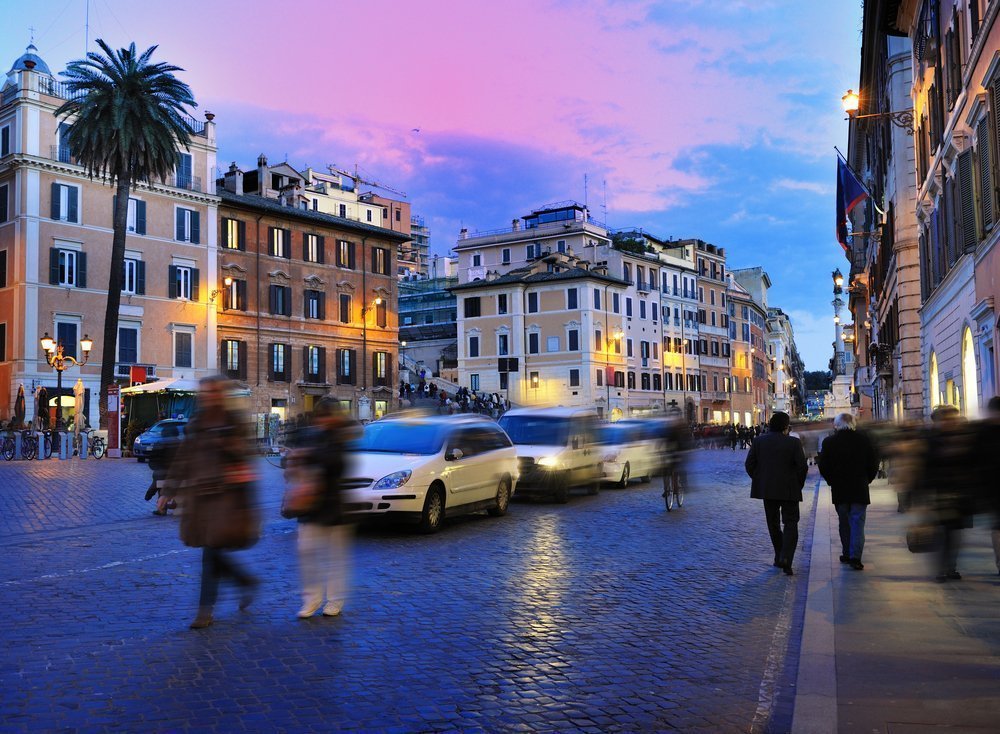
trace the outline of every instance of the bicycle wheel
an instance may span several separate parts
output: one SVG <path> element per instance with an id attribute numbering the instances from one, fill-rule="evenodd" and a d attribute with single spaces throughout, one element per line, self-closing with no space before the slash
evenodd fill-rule
<path id="1" fill-rule="evenodd" d="M 92 454 L 96 459 L 100 459 L 106 454 L 106 445 L 103 439 L 99 438 L 95 438 L 92 445 Z"/>
<path id="2" fill-rule="evenodd" d="M 679 508 L 683 507 L 684 500 L 685 494 L 684 488 L 681 484 L 676 491 L 677 499 L 676 498 L 677 503 L 677 507 Z"/>
<path id="3" fill-rule="evenodd" d="M 37 454 L 38 447 L 37 438 L 31 437 L 25 437 L 22 442 L 22 457 L 28 460 L 34 460 Z"/>
<path id="4" fill-rule="evenodd" d="M 672 511 L 674 505 L 675 497 L 675 493 L 673 490 L 668 488 L 665 493 L 665 498 L 666 508 L 668 512 Z"/>
<path id="5" fill-rule="evenodd" d="M 53 447 L 51 437 L 48 435 L 44 435 L 44 442 L 43 446 L 44 450 L 44 458 L 48 459 L 51 458 Z"/>
<path id="6" fill-rule="evenodd" d="M 8 437 L 3 440 L 2 451 L 3 458 L 7 461 L 12 461 L 15 456 L 15 444 L 13 438 Z"/>

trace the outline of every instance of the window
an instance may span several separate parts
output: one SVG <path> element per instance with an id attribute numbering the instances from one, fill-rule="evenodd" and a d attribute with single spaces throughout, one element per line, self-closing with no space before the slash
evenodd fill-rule
<path id="1" fill-rule="evenodd" d="M 380 351 L 373 354 L 373 384 L 376 386 L 384 386 L 388 384 L 390 375 L 389 372 L 390 354 L 387 352 Z"/>
<path id="2" fill-rule="evenodd" d="M 645 321 L 646 317 L 646 301 L 639 299 L 639 318 Z"/>
<path id="3" fill-rule="evenodd" d="M 560 253 L 566 253 L 566 240 L 557 240 L 557 251 Z"/>
<path id="4" fill-rule="evenodd" d="M 355 375 L 356 369 L 356 351 L 349 349 L 340 349 L 337 354 L 337 384 L 343 384 L 354 385 L 356 381 Z"/>
<path id="5" fill-rule="evenodd" d="M 613 313 L 620 313 L 620 295 L 617 293 L 612 293 L 612 309 Z"/>
<path id="6" fill-rule="evenodd" d="M 226 249 L 241 250 L 245 250 L 246 245 L 245 241 L 246 237 L 245 222 L 230 218 L 222 218 L 222 246 Z"/>
<path id="7" fill-rule="evenodd" d="M 0 323 L 0 363 L 7 361 L 6 352 L 6 323 Z"/>
<path id="8" fill-rule="evenodd" d="M 570 369 L 569 374 L 569 387 L 580 387 L 580 369 Z"/>
<path id="9" fill-rule="evenodd" d="M 386 328 L 387 324 L 387 304 L 384 298 L 380 302 L 376 304 L 375 312 L 375 316 L 376 325 L 381 328 Z"/>
<path id="10" fill-rule="evenodd" d="M 229 377 L 235 379 L 239 379 L 243 369 L 242 368 L 240 342 L 236 340 L 228 339 L 222 340 L 222 352 L 223 372 Z"/>
<path id="11" fill-rule="evenodd" d="M 627 389 L 635 389 L 636 385 L 635 372 L 629 371 L 627 374 Z"/>
<path id="12" fill-rule="evenodd" d="M 390 271 L 390 253 L 386 248 L 374 247 L 372 250 L 372 272 L 381 275 L 388 275 Z"/>
<path id="13" fill-rule="evenodd" d="M 198 211 L 181 207 L 175 208 L 175 239 L 178 241 L 196 244 L 200 244 L 200 215 Z"/>
<path id="14" fill-rule="evenodd" d="M 11 151 L 10 141 L 11 137 L 10 135 L 11 129 L 9 125 L 0 128 L 0 157 L 9 155 Z"/>
<path id="15" fill-rule="evenodd" d="M 567 309 L 573 310 L 578 308 L 578 290 L 575 288 L 571 288 L 567 290 Z"/>
<path id="16" fill-rule="evenodd" d="M 602 338 L 602 332 L 599 330 L 595 330 L 594 335 L 594 347 L 595 351 L 602 351 L 603 347 Z"/>
<path id="17" fill-rule="evenodd" d="M 509 374 L 504 372 L 499 374 L 499 385 L 500 389 L 504 390 L 508 390 L 509 380 Z"/>
<path id="18" fill-rule="evenodd" d="M 290 259 L 291 255 L 291 231 L 287 229 L 272 227 L 268 227 L 268 255 L 275 257 Z"/>
<path id="19" fill-rule="evenodd" d="M 623 263 L 623 280 L 631 284 L 633 283 L 632 278 L 632 269 L 630 264 L 626 262 L 627 263 Z"/>
<path id="20" fill-rule="evenodd" d="M 314 290 L 304 290 L 304 317 L 308 319 L 316 319 L 321 320 L 325 319 L 325 295 L 323 292 Z"/>
<path id="21" fill-rule="evenodd" d="M 467 318 L 478 318 L 481 314 L 481 306 L 479 297 L 467 297 L 463 299 L 464 317 Z"/>
<path id="22" fill-rule="evenodd" d="M 594 310 L 601 310 L 601 294 L 599 288 L 594 288 L 593 292 L 594 298 Z"/>
<path id="23" fill-rule="evenodd" d="M 68 287 L 86 288 L 86 253 L 68 249 L 50 248 L 50 284 L 59 286 Z"/>
<path id="24" fill-rule="evenodd" d="M 339 294 L 339 321 L 342 323 L 352 323 L 352 296 L 348 294 Z"/>
<path id="25" fill-rule="evenodd" d="M 716 302 L 716 294 L 714 290 L 710 290 L 710 304 L 715 306 Z M 714 268 L 714 262 L 713 264 L 713 270 Z"/>
<path id="26" fill-rule="evenodd" d="M 479 336 L 469 336 L 469 345 L 468 356 L 471 358 L 479 357 Z"/>
<path id="27" fill-rule="evenodd" d="M 139 361 L 138 352 L 139 327 L 136 325 L 130 325 L 120 324 L 118 330 L 118 334 L 117 347 L 118 355 L 117 362 L 124 364 L 134 364 Z"/>
<path id="28" fill-rule="evenodd" d="M 346 240 L 340 240 L 338 243 L 336 266 L 348 269 L 355 269 L 355 254 L 354 243 Z"/>
<path id="29" fill-rule="evenodd" d="M 324 263 L 325 259 L 324 246 L 325 242 L 325 238 L 320 235 L 306 233 L 303 236 L 303 261 L 313 263 Z"/>
<path id="30" fill-rule="evenodd" d="M 176 187 L 181 188 L 188 189 L 192 188 L 193 180 L 192 169 L 193 171 L 191 154 L 178 152 L 176 162 Z"/>
<path id="31" fill-rule="evenodd" d="M 141 295 L 145 294 L 145 262 L 131 258 L 125 258 L 123 265 L 122 293 L 133 294 Z"/>
<path id="32" fill-rule="evenodd" d="M 527 307 L 528 313 L 537 313 L 539 309 L 538 300 L 538 293 L 534 292 L 528 293 L 527 300 Z"/>
<path id="33" fill-rule="evenodd" d="M 339 215 L 342 219 L 347 217 L 347 212 L 346 205 L 344 204 L 340 204 L 339 207 Z"/>
<path id="34" fill-rule="evenodd" d="M 326 381 L 325 374 L 325 349 L 321 347 L 313 345 L 308 345 L 303 347 L 303 379 L 307 382 L 322 383 Z"/>
<path id="35" fill-rule="evenodd" d="M 509 264 L 511 261 L 511 248 L 503 248 L 501 252 L 501 264 Z"/>
<path id="36" fill-rule="evenodd" d="M 580 347 L 579 342 L 579 331 L 576 329 L 572 329 L 567 332 L 568 340 L 568 351 L 579 351 Z"/>
<path id="37" fill-rule="evenodd" d="M 472 255 L 472 267 L 480 267 L 482 264 L 482 256 L 479 252 Z"/>
<path id="38" fill-rule="evenodd" d="M 175 331 L 173 335 L 174 337 L 174 367 L 183 368 L 193 368 L 193 331 Z"/>
<path id="39" fill-rule="evenodd" d="M 508 310 L 508 298 L 507 294 L 498 294 L 497 299 L 497 312 L 502 315 L 507 314 Z"/>
<path id="40" fill-rule="evenodd" d="M 630 337 L 626 341 L 626 357 L 633 357 L 634 355 L 633 341 Z"/>
<path id="41" fill-rule="evenodd" d="M 480 374 L 470 374 L 470 389 L 475 392 L 478 392 L 480 389 Z"/>
<path id="42" fill-rule="evenodd" d="M 7 250 L 0 250 L 0 288 L 5 288 L 7 285 Z"/>
<path id="43" fill-rule="evenodd" d="M 75 223 L 79 223 L 79 188 L 75 186 L 57 183 L 51 183 L 51 219 L 61 221 Z"/>
<path id="44" fill-rule="evenodd" d="M 526 259 L 530 261 L 540 256 L 540 245 L 534 243 L 527 245 L 526 250 Z"/>
<path id="45" fill-rule="evenodd" d="M 79 358 L 78 345 L 78 331 L 79 325 L 75 322 L 59 321 L 56 325 L 56 338 L 57 344 L 61 344 L 64 349 L 64 355 L 75 359 Z"/>
<path id="46" fill-rule="evenodd" d="M 499 334 L 497 343 L 498 347 L 498 356 L 505 356 L 509 354 L 509 334 Z M 535 334 L 536 340 L 535 342 L 537 351 L 537 334 Z M 529 336 L 529 343 L 530 341 L 530 335 Z"/>
<path id="47" fill-rule="evenodd" d="M 597 369 L 595 375 L 596 373 L 596 386 L 603 386 L 604 375 L 604 371 L 601 369 Z"/>
<path id="48" fill-rule="evenodd" d="M 5 184 L 6 185 L 0 185 L 0 223 L 8 221 L 9 215 L 9 186 Z"/>
<path id="49" fill-rule="evenodd" d="M 633 314 L 633 307 L 632 298 L 626 296 L 625 303 L 625 314 L 627 318 L 631 318 Z"/>
<path id="50" fill-rule="evenodd" d="M 168 271 L 168 296 L 173 299 L 185 299 L 195 301 L 199 300 L 199 271 L 189 266 L 171 265 Z"/>
<path id="51" fill-rule="evenodd" d="M 224 308 L 230 310 L 247 311 L 246 297 L 247 289 L 247 284 L 245 280 L 241 280 L 233 279 L 230 285 L 225 291 Z"/>
<path id="52" fill-rule="evenodd" d="M 556 352 L 560 351 L 560 340 L 558 336 L 548 336 L 546 342 L 546 352 Z"/>
<path id="53" fill-rule="evenodd" d="M 129 198 L 127 206 L 127 232 L 139 235 L 146 235 L 146 202 L 133 198 Z"/>
<path id="54" fill-rule="evenodd" d="M 650 307 L 650 312 L 651 318 L 653 322 L 657 322 L 658 314 L 658 310 L 656 306 L 655 302 L 651 302 Z"/>
<path id="55" fill-rule="evenodd" d="M 650 375 L 647 373 L 642 373 L 641 376 L 641 382 L 640 382 L 642 390 L 650 390 Z"/>
<path id="56" fill-rule="evenodd" d="M 366 209 L 366 216 L 367 222 L 371 222 L 373 221 L 373 217 L 372 210 L 370 209 Z"/>
<path id="57" fill-rule="evenodd" d="M 528 350 L 529 354 L 539 354 L 539 335 L 536 331 L 528 334 Z"/>
<path id="58" fill-rule="evenodd" d="M 272 284 L 269 287 L 269 313 L 273 315 L 278 315 L 291 316 L 291 287 Z"/>
<path id="59" fill-rule="evenodd" d="M 269 381 L 288 382 L 290 377 L 290 345 L 278 343 L 270 345 L 268 376 Z"/>
<path id="60" fill-rule="evenodd" d="M 652 356 L 654 360 L 659 358 L 659 346 L 657 342 L 652 342 L 651 344 L 652 352 Z"/>

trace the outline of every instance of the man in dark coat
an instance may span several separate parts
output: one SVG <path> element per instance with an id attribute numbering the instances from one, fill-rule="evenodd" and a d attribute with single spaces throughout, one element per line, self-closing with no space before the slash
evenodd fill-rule
<path id="1" fill-rule="evenodd" d="M 843 413 L 834 418 L 834 433 L 823 440 L 819 461 L 819 471 L 831 488 L 832 500 L 839 517 L 839 532 L 842 544 L 841 563 L 849 563 L 856 571 L 864 568 L 861 560 L 865 538 L 864 533 L 867 507 L 870 503 L 869 485 L 879 472 L 880 458 L 873 443 L 866 434 L 856 431 L 854 415 Z"/>
<path id="2" fill-rule="evenodd" d="M 769 421 L 769 431 L 756 438 L 751 445 L 745 461 L 745 469 L 752 479 L 751 498 L 763 499 L 768 529 L 774 550 L 774 566 L 782 568 L 786 575 L 793 575 L 792 562 L 798 538 L 799 504 L 802 500 L 802 490 L 808 470 L 800 439 L 788 435 L 790 420 L 785 412 L 776 412 Z"/>

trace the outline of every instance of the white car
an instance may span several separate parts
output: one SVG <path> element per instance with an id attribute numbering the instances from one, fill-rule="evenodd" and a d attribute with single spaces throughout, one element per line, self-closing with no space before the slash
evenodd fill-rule
<path id="1" fill-rule="evenodd" d="M 494 422 L 482 418 L 415 416 L 385 418 L 366 425 L 361 437 L 353 444 L 345 498 L 349 511 L 362 518 L 383 517 L 416 521 L 424 532 L 436 532 L 445 517 L 484 510 L 493 516 L 505 515 L 518 480 L 517 454 L 509 438 Z"/>
<path id="2" fill-rule="evenodd" d="M 634 423 L 610 423 L 601 426 L 598 431 L 598 437 L 601 447 L 604 481 L 626 488 L 631 479 L 636 478 L 646 481 L 658 471 L 661 462 L 661 458 L 655 441 L 647 438 L 642 426 Z"/>

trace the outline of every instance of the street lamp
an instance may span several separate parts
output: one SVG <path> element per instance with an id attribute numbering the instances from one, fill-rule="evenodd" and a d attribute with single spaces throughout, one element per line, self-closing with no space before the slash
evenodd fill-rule
<path id="1" fill-rule="evenodd" d="M 211 291 L 209 303 L 213 303 L 222 290 L 227 290 L 232 286 L 233 282 L 233 278 L 227 275 L 223 280 L 224 289 L 215 289 Z M 223 308 L 225 311 L 225 301 L 223 301 Z"/>
<path id="2" fill-rule="evenodd" d="M 367 391 L 367 372 L 366 368 L 367 360 L 367 313 L 374 307 L 382 306 L 383 301 L 382 297 L 376 296 L 371 303 L 364 305 L 361 310 L 362 322 L 362 334 L 363 348 L 361 372 L 363 377 L 363 382 L 362 391 Z"/>
<path id="3" fill-rule="evenodd" d="M 841 97 L 842 105 L 850 120 L 854 120 L 888 118 L 893 124 L 902 129 L 909 135 L 914 135 L 913 121 L 914 122 L 912 111 L 907 110 L 893 112 L 858 114 L 860 106 L 860 98 L 859 94 L 850 89 Z"/>
<path id="4" fill-rule="evenodd" d="M 61 342 L 57 342 L 46 332 L 40 341 L 41 346 L 46 355 L 46 362 L 57 371 L 57 376 L 57 412 L 55 428 L 58 432 L 62 427 L 61 399 L 62 383 L 62 373 L 69 367 L 75 365 L 81 367 L 87 363 L 93 346 L 93 342 L 86 333 L 80 343 L 83 358 L 81 362 L 71 356 L 64 354 L 64 348 Z"/>
<path id="5" fill-rule="evenodd" d="M 844 283 L 844 278 L 839 268 L 838 268 L 833 271 L 832 276 L 834 284 L 834 293 L 838 294 L 842 293 L 842 287 Z"/>

